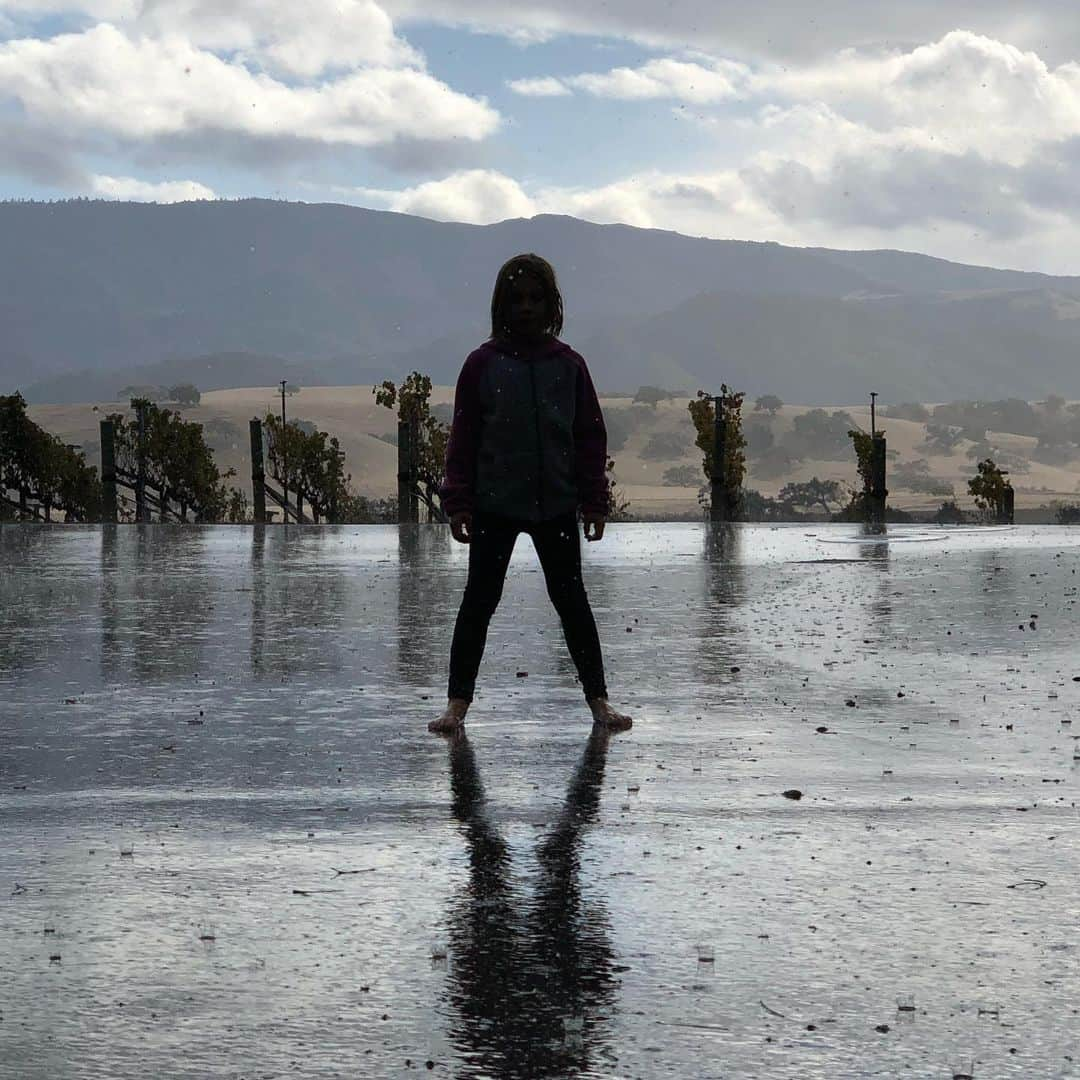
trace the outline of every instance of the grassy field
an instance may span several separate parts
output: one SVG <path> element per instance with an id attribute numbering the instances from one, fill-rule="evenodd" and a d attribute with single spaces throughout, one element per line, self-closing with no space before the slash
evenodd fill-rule
<path id="1" fill-rule="evenodd" d="M 620 416 L 633 417 L 626 443 L 612 454 L 618 487 L 630 501 L 630 514 L 642 518 L 697 514 L 697 487 L 665 485 L 662 474 L 672 466 L 689 465 L 700 471 L 701 454 L 693 445 L 694 434 L 685 398 L 632 408 L 632 399 L 604 397 L 601 403 L 611 429 Z M 370 386 L 308 387 L 286 399 L 287 418 L 309 421 L 339 439 L 354 490 L 370 497 L 385 497 L 396 492 L 396 447 L 385 438 L 396 434 L 396 419 L 390 410 L 375 405 Z M 201 423 L 221 469 L 236 468 L 234 484 L 250 493 L 249 419 L 281 410 L 277 387 L 254 387 L 205 392 L 199 405 L 180 409 L 186 419 Z M 1031 460 L 1036 438 L 1006 433 L 988 433 L 991 442 L 1029 462 L 1029 472 L 1013 471 L 1017 510 L 1031 509 L 1056 499 L 1075 501 L 1080 483 L 1080 458 L 1063 467 Z M 925 458 L 931 477 L 952 484 L 959 505 L 972 506 L 965 487 L 975 464 L 965 453 L 972 444 L 965 440 L 949 456 L 930 456 L 920 446 L 926 435 L 925 424 L 880 417 L 878 426 L 885 428 L 891 457 L 890 472 L 899 464 Z M 100 465 L 99 420 L 111 412 L 131 412 L 126 403 L 101 401 L 77 405 L 30 405 L 29 417 L 65 442 L 83 445 L 90 463 Z M 782 477 L 757 476 L 751 460 L 745 485 L 772 496 L 789 480 L 834 479 L 853 487 L 857 481 L 853 452 L 846 461 L 803 460 Z M 808 406 L 786 405 L 773 417 L 753 412 L 749 401 L 744 407 L 744 424 L 769 423 L 778 444 Z M 890 479 L 890 504 L 906 510 L 934 510 L 944 497 L 907 491 Z M 658 461 L 642 455 L 647 445 L 657 435 L 681 439 L 686 448 L 681 456 Z M 860 426 L 870 430 L 869 406 L 829 406 L 847 411 Z M 453 387 L 434 387 L 431 405 L 452 405 Z"/>

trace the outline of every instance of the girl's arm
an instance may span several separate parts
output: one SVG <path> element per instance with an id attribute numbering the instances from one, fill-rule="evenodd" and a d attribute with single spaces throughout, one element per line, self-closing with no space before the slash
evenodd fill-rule
<path id="1" fill-rule="evenodd" d="M 445 478 L 439 491 L 443 509 L 448 516 L 464 511 L 472 512 L 475 489 L 476 465 L 480 431 L 480 413 L 478 387 L 480 371 L 480 358 L 476 351 L 467 358 L 458 378 L 455 391 L 454 413 L 446 451 Z"/>
<path id="2" fill-rule="evenodd" d="M 606 430 L 599 401 L 584 359 L 578 356 L 577 393 L 573 428 L 579 500 L 583 514 L 607 516 L 609 508 L 608 482 L 606 474 L 607 452 Z"/>

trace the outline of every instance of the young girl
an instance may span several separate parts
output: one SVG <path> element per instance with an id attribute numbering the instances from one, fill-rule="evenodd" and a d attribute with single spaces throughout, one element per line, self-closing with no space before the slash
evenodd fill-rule
<path id="1" fill-rule="evenodd" d="M 468 577 L 452 640 L 447 708 L 428 728 L 445 735 L 461 730 L 472 697 L 490 620 L 500 600 L 507 567 L 519 531 L 531 536 L 595 723 L 617 731 L 631 727 L 631 718 L 616 711 L 608 702 L 598 633 L 582 580 L 577 511 L 580 505 L 587 541 L 601 540 L 607 511 L 606 432 L 597 396 L 583 358 L 558 338 L 563 322 L 562 300 L 551 264 L 530 252 L 512 258 L 499 270 L 491 303 L 492 337 L 468 356 L 458 379 L 441 496 L 455 540 L 470 544 Z"/>

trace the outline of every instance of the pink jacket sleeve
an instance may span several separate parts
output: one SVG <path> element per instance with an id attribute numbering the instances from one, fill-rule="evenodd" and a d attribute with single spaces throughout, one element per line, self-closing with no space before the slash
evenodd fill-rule
<path id="1" fill-rule="evenodd" d="M 449 517 L 460 511 L 472 511 L 475 492 L 476 466 L 480 432 L 480 414 L 478 392 L 481 361 L 478 349 L 467 358 L 457 380 L 453 415 L 445 459 L 445 478 L 440 489 L 440 496 L 443 510 Z"/>
<path id="2" fill-rule="evenodd" d="M 579 500 L 583 513 L 609 514 L 609 492 L 606 472 L 607 454 L 607 435 L 600 404 L 584 358 L 577 356 L 578 362 L 576 405 L 573 429 Z"/>

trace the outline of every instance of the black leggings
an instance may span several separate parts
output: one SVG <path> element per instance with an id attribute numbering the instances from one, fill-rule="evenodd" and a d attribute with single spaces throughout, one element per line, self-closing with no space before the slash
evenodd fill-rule
<path id="1" fill-rule="evenodd" d="M 451 648 L 448 696 L 471 702 L 486 640 L 488 626 L 501 597 L 505 576 L 518 533 L 525 532 L 532 538 L 545 578 L 548 594 L 560 618 L 569 651 L 576 666 L 586 699 L 607 696 L 599 636 L 581 576 L 579 526 L 573 513 L 543 522 L 530 522 L 477 511 L 473 513 L 467 582 L 456 622 Z"/>

